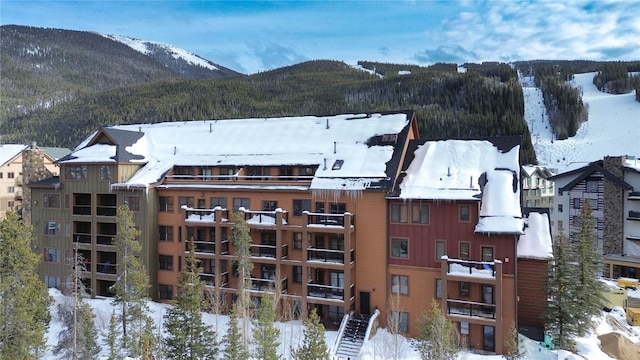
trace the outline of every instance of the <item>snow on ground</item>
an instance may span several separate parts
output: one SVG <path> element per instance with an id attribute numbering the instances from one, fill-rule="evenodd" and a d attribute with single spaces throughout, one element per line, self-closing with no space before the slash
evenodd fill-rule
<path id="1" fill-rule="evenodd" d="M 529 77 L 521 77 L 521 82 L 525 99 L 525 119 L 530 130 L 533 144 L 539 163 L 549 167 L 564 170 L 566 166 L 577 165 L 581 166 L 587 163 L 599 160 L 608 155 L 614 156 L 627 155 L 640 156 L 640 103 L 635 101 L 635 93 L 616 95 L 608 94 L 598 91 L 592 81 L 595 73 L 576 74 L 571 84 L 583 90 L 583 102 L 587 104 L 589 114 L 588 121 L 582 124 L 574 137 L 562 141 L 554 140 L 540 90 L 534 87 L 533 79 Z"/>
<path id="2" fill-rule="evenodd" d="M 552 352 L 541 347 L 535 342 L 525 338 L 524 343 L 527 352 L 524 359 L 532 360 L 563 359 L 611 359 L 599 349 L 597 335 L 612 332 L 614 328 L 606 322 L 604 316 L 599 319 L 596 332 L 584 338 L 577 339 L 579 356 L 570 353 L 562 350 Z M 395 341 L 399 350 L 399 359 L 414 360 L 420 359 L 419 353 L 412 348 L 410 340 L 401 336 L 396 339 L 384 329 L 378 329 L 377 333 L 363 347 L 360 360 L 382 360 L 392 358 Z M 100 336 L 99 343 L 102 347 L 100 355 L 100 360 L 107 360 L 108 349 L 102 338 L 107 331 L 111 314 L 114 309 L 109 298 L 86 299 L 91 305 L 96 316 L 95 321 Z M 284 359 L 290 359 L 290 349 L 298 347 L 302 342 L 303 337 L 302 324 L 301 321 L 277 322 L 276 326 L 281 330 L 279 350 Z M 52 354 L 52 348 L 57 344 L 57 335 L 62 327 L 56 312 L 56 304 L 60 303 L 64 297 L 57 289 L 50 289 L 49 293 L 55 299 L 51 309 L 52 318 L 47 335 L 48 350 L 42 359 L 60 359 Z M 219 341 L 225 335 L 229 320 L 228 316 L 219 316 L 203 313 L 203 321 L 217 331 Z M 152 317 L 158 326 L 171 305 L 152 302 L 148 302 Z M 504 359 L 500 356 L 477 354 L 469 351 L 462 351 L 457 360 L 493 360 Z M 330 349 L 336 347 L 337 331 L 325 331 L 325 340 Z M 610 314 L 625 325 L 626 323 L 623 308 L 616 308 Z M 634 335 L 629 338 L 636 343 L 640 342 L 640 327 L 633 327 Z"/>

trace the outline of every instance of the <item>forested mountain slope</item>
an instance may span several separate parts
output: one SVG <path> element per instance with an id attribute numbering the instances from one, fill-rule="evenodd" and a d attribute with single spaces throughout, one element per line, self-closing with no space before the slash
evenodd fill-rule
<path id="1" fill-rule="evenodd" d="M 152 84 L 123 87 L 96 94 L 88 94 L 66 103 L 24 116 L 11 118 L 1 125 L 0 133 L 7 134 L 4 141 L 23 142 L 34 139 L 43 144 L 73 147 L 83 138 L 102 125 L 110 124 L 257 117 L 273 117 L 303 115 L 322 115 L 349 112 L 364 112 L 407 109 L 416 110 L 422 137 L 430 139 L 453 138 L 472 138 L 503 135 L 523 135 L 522 157 L 526 163 L 536 162 L 528 130 L 523 118 L 524 111 L 522 91 L 515 72 L 506 64 L 479 65 L 465 73 L 458 73 L 456 66 L 439 64 L 432 67 L 415 67 L 409 71 L 393 72 L 381 77 L 337 61 L 310 61 L 287 67 L 243 77 L 212 80 L 175 79 L 160 81 Z M 488 69 L 502 69 L 503 76 L 484 76 Z M 362 66 L 377 66 L 371 62 Z"/>
<path id="2" fill-rule="evenodd" d="M 2 100 L 0 108 L 0 123 L 4 119 L 27 115 L 33 111 L 45 108 L 49 108 L 84 95 L 100 92 L 115 88 L 176 78 L 194 77 L 201 78 L 218 78 L 241 75 L 223 67 L 207 68 L 190 63 L 168 51 L 169 47 L 148 43 L 149 52 L 145 53 L 137 51 L 121 42 L 92 32 L 40 28 L 12 25 L 0 26 L 0 88 Z"/>

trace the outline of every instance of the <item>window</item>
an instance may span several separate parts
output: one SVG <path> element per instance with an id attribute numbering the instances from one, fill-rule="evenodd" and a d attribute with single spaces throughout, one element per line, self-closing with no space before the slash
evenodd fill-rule
<path id="1" fill-rule="evenodd" d="M 299 232 L 294 232 L 293 235 L 293 249 L 302 249 L 302 243 L 303 233 Z"/>
<path id="2" fill-rule="evenodd" d="M 563 221 L 559 220 L 558 223 L 558 227 L 559 229 L 563 229 Z"/>
<path id="3" fill-rule="evenodd" d="M 234 167 L 221 167 L 219 171 L 220 171 L 220 175 L 219 180 L 232 180 L 235 175 L 236 175 L 237 171 Z"/>
<path id="4" fill-rule="evenodd" d="M 573 198 L 572 201 L 572 207 L 575 209 L 580 209 L 581 207 L 581 199 L 579 198 Z"/>
<path id="5" fill-rule="evenodd" d="M 391 257 L 400 258 L 408 258 L 408 239 L 395 238 L 391 238 Z"/>
<path id="6" fill-rule="evenodd" d="M 435 294 L 437 299 L 443 298 L 442 297 L 442 281 L 440 278 L 436 278 L 435 281 Z"/>
<path id="7" fill-rule="evenodd" d="M 71 226 L 70 222 L 65 222 L 65 237 L 70 237 L 71 235 Z"/>
<path id="8" fill-rule="evenodd" d="M 335 250 L 344 251 L 344 239 L 342 235 L 338 236 L 333 235 L 329 237 L 329 249 L 331 250 Z"/>
<path id="9" fill-rule="evenodd" d="M 599 182 L 598 180 L 589 180 L 589 178 L 586 182 L 586 192 L 596 193 L 598 192 Z"/>
<path id="10" fill-rule="evenodd" d="M 13 179 L 15 176 L 14 172 L 8 172 L 7 174 L 7 178 L 9 179 Z"/>
<path id="11" fill-rule="evenodd" d="M 460 242 L 459 245 L 459 255 L 460 259 L 469 259 L 470 257 L 470 243 L 468 242 Z"/>
<path id="12" fill-rule="evenodd" d="M 65 178 L 68 180 L 85 180 L 87 177 L 87 167 L 83 165 L 77 165 L 73 166 L 69 165 L 65 167 Z"/>
<path id="13" fill-rule="evenodd" d="M 598 210 L 598 200 L 596 199 L 589 199 L 589 202 L 591 206 L 592 210 Z"/>
<path id="14" fill-rule="evenodd" d="M 160 227 L 159 225 L 159 240 L 164 241 L 173 241 L 173 227 L 171 226 L 165 226 L 161 225 Z"/>
<path id="15" fill-rule="evenodd" d="M 15 191 L 15 187 L 13 186 L 8 186 L 7 191 L 9 193 L 14 193 Z"/>
<path id="16" fill-rule="evenodd" d="M 429 224 L 429 205 L 423 204 L 413 204 L 412 207 L 412 223 Z"/>
<path id="17" fill-rule="evenodd" d="M 193 177 L 194 173 L 194 168 L 189 166 L 175 166 L 174 169 L 174 175 L 178 178 L 188 178 Z"/>
<path id="18" fill-rule="evenodd" d="M 470 220 L 470 206 L 468 205 L 460 205 L 459 208 L 459 221 L 464 222 L 469 222 Z"/>
<path id="19" fill-rule="evenodd" d="M 44 277 L 44 281 L 47 287 L 50 288 L 60 288 L 60 277 L 58 276 L 45 275 Z"/>
<path id="20" fill-rule="evenodd" d="M 460 282 L 459 285 L 459 292 L 460 296 L 465 297 L 469 297 L 470 295 L 470 283 L 468 282 Z"/>
<path id="21" fill-rule="evenodd" d="M 346 211 L 346 204 L 344 203 L 331 203 L 330 206 L 330 213 L 333 214 L 344 214 Z"/>
<path id="22" fill-rule="evenodd" d="M 398 223 L 406 223 L 408 220 L 408 206 L 405 204 L 391 204 L 391 222 Z"/>
<path id="23" fill-rule="evenodd" d="M 491 262 L 495 260 L 494 255 L 494 248 L 492 247 L 481 246 L 482 257 L 482 261 L 485 262 Z"/>
<path id="24" fill-rule="evenodd" d="M 66 266 L 71 264 L 71 250 L 67 249 L 64 254 L 65 254 L 64 261 Z"/>
<path id="25" fill-rule="evenodd" d="M 45 221 L 44 224 L 44 235 L 58 235 L 60 232 L 60 223 L 53 221 Z"/>
<path id="26" fill-rule="evenodd" d="M 263 202 L 263 211 L 274 211 L 277 207 L 277 201 L 270 200 L 266 200 L 264 201 Z"/>
<path id="27" fill-rule="evenodd" d="M 330 283 L 332 287 L 343 288 L 344 288 L 344 273 L 340 272 L 331 272 L 330 275 Z"/>
<path id="28" fill-rule="evenodd" d="M 197 208 L 200 209 L 204 209 L 206 208 L 205 199 L 197 199 Z"/>
<path id="29" fill-rule="evenodd" d="M 409 277 L 406 275 L 392 275 L 392 279 L 391 280 L 392 286 L 391 290 L 392 294 L 396 294 L 407 295 L 409 291 L 408 289 L 409 287 Z"/>
<path id="30" fill-rule="evenodd" d="M 465 335 L 469 335 L 469 323 L 467 322 L 460 322 L 460 334 Z"/>
<path id="31" fill-rule="evenodd" d="M 441 260 L 442 256 L 446 255 L 446 242 L 442 240 L 437 240 L 435 244 L 436 248 L 435 250 L 436 258 L 437 261 Z"/>
<path id="32" fill-rule="evenodd" d="M 241 207 L 245 209 L 250 209 L 250 199 L 248 198 L 233 198 L 233 211 L 235 212 L 239 211 Z"/>
<path id="33" fill-rule="evenodd" d="M 300 167 L 299 166 L 298 171 L 299 176 L 307 178 L 312 177 L 314 174 L 314 169 L 311 167 Z"/>
<path id="34" fill-rule="evenodd" d="M 318 213 L 325 213 L 325 204 L 322 202 L 316 202 L 315 205 L 315 212 Z"/>
<path id="35" fill-rule="evenodd" d="M 190 197 L 183 196 L 179 197 L 179 207 L 182 208 L 182 206 L 186 206 L 192 208 L 194 207 L 194 197 Z"/>
<path id="36" fill-rule="evenodd" d="M 4 178 L 3 177 L 3 173 L 1 171 L 0 173 L 0 179 Z"/>
<path id="37" fill-rule="evenodd" d="M 13 200 L 9 200 L 7 203 L 8 210 L 9 209 L 13 209 L 13 208 L 15 204 Z"/>
<path id="38" fill-rule="evenodd" d="M 159 284 L 158 287 L 159 295 L 159 299 L 168 300 L 172 300 L 173 298 L 173 285 Z"/>
<path id="39" fill-rule="evenodd" d="M 46 208 L 60 208 L 60 195 L 58 194 L 44 194 L 43 197 L 43 207 Z"/>
<path id="40" fill-rule="evenodd" d="M 140 210 L 140 197 L 138 196 L 124 196 L 124 201 L 125 205 L 129 208 L 130 211 L 135 212 L 139 212 Z"/>
<path id="41" fill-rule="evenodd" d="M 280 167 L 279 170 L 279 176 L 281 180 L 288 180 L 286 181 L 294 180 L 293 173 L 293 167 Z"/>
<path id="42" fill-rule="evenodd" d="M 112 178 L 112 167 L 109 165 L 101 165 L 100 168 L 100 180 L 111 180 Z"/>
<path id="43" fill-rule="evenodd" d="M 167 270 L 172 271 L 173 269 L 173 256 L 167 255 L 159 255 L 159 266 L 160 270 Z"/>
<path id="44" fill-rule="evenodd" d="M 213 179 L 212 174 L 212 169 L 209 167 L 201 167 L 200 170 L 200 172 L 202 180 L 211 180 Z"/>
<path id="45" fill-rule="evenodd" d="M 302 216 L 303 212 L 306 211 L 310 211 L 311 209 L 311 200 L 307 200 L 295 199 L 293 201 L 293 215 L 296 216 Z"/>
<path id="46" fill-rule="evenodd" d="M 558 211 L 559 213 L 563 212 L 563 204 L 558 204 Z"/>
<path id="47" fill-rule="evenodd" d="M 401 332 L 402 333 L 407 333 L 409 329 L 408 330 L 409 313 L 405 312 L 393 311 L 391 311 L 391 326 L 397 329 L 397 331 Z"/>
<path id="48" fill-rule="evenodd" d="M 293 266 L 292 269 L 292 274 L 293 282 L 296 283 L 301 283 L 302 281 L 302 267 L 300 266 Z"/>
<path id="49" fill-rule="evenodd" d="M 60 249 L 50 248 L 44 248 L 44 262 L 56 263 L 60 263 L 62 253 Z"/>
<path id="50" fill-rule="evenodd" d="M 223 197 L 211 197 L 210 200 L 210 205 L 212 209 L 218 206 L 219 206 L 224 209 L 228 208 L 227 207 L 227 198 Z"/>
<path id="51" fill-rule="evenodd" d="M 251 180 L 267 180 L 270 175 L 270 168 L 268 167 L 256 166 L 252 167 L 249 167 L 246 169 L 247 175 Z"/>
<path id="52" fill-rule="evenodd" d="M 159 197 L 159 211 L 166 212 L 172 212 L 173 210 L 173 197 L 168 197 L 163 196 Z"/>

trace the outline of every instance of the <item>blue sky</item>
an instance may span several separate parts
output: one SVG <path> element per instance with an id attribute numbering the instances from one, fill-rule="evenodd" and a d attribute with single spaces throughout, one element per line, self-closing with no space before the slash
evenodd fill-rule
<path id="1" fill-rule="evenodd" d="M 125 36 L 171 44 L 197 54 L 220 65 L 245 73 L 253 73 L 314 59 L 341 60 L 351 64 L 364 60 L 425 65 L 437 62 L 453 62 L 506 61 L 543 59 L 640 60 L 640 0 L 622 1 L 518 1 L 424 0 L 402 1 L 182 1 L 58 1 L 0 0 L 0 23 L 88 31 Z"/>

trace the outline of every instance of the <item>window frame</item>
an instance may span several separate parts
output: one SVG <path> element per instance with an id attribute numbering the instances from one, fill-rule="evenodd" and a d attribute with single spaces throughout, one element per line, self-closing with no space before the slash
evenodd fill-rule
<path id="1" fill-rule="evenodd" d="M 459 258 L 462 259 L 466 260 L 471 259 L 471 254 L 470 256 L 471 251 L 471 247 L 470 244 L 472 244 L 468 241 L 460 241 L 459 244 Z M 463 247 L 463 246 L 466 247 L 466 256 L 464 256 Z"/>
<path id="2" fill-rule="evenodd" d="M 45 220 L 44 222 L 44 226 L 43 235 L 46 236 L 59 236 L 60 234 L 61 223 L 58 221 L 49 220 Z M 52 229 L 51 224 L 57 224 L 54 231 L 52 231 L 54 232 L 48 231 Z"/>
<path id="3" fill-rule="evenodd" d="M 172 242 L 174 241 L 174 236 L 173 225 L 158 225 L 159 232 L 158 233 L 158 239 L 159 241 Z M 165 229 L 165 231 L 162 230 Z"/>
<path id="4" fill-rule="evenodd" d="M 390 219 L 391 223 L 408 223 L 409 219 L 409 208 L 407 204 L 397 203 L 392 203 L 390 211 Z"/>
<path id="5" fill-rule="evenodd" d="M 303 233 L 301 232 L 293 232 L 292 246 L 294 250 L 300 250 L 302 249 Z"/>
<path id="6" fill-rule="evenodd" d="M 65 170 L 64 176 L 65 180 L 70 181 L 82 181 L 87 180 L 87 165 L 65 165 L 64 172 Z"/>
<path id="7" fill-rule="evenodd" d="M 102 164 L 104 165 L 100 165 L 99 172 L 99 180 L 102 181 L 111 181 L 113 178 L 113 169 L 111 165 L 106 165 Z"/>
<path id="8" fill-rule="evenodd" d="M 392 237 L 390 240 L 390 257 L 397 259 L 409 259 L 409 238 Z M 403 257 L 402 246 L 403 242 L 405 244 L 404 249 L 405 249 Z"/>
<path id="9" fill-rule="evenodd" d="M 411 224 L 429 225 L 430 221 L 430 208 L 429 204 L 421 203 L 416 203 L 411 205 Z M 426 214 L 426 220 L 425 217 L 425 212 Z M 417 213 L 417 218 L 416 216 Z"/>
<path id="10" fill-rule="evenodd" d="M 127 205 L 128 209 L 132 212 L 137 213 L 135 212 L 140 212 L 140 196 L 138 195 L 124 195 L 123 200 L 124 198 L 124 204 Z"/>
<path id="11" fill-rule="evenodd" d="M 293 199 L 292 204 L 293 212 L 293 216 L 303 216 L 304 211 L 311 211 L 311 200 L 309 199 Z"/>
<path id="12" fill-rule="evenodd" d="M 174 267 L 173 255 L 158 254 L 158 269 L 164 271 L 173 271 Z"/>
<path id="13" fill-rule="evenodd" d="M 234 213 L 238 212 L 240 208 L 243 208 L 247 210 L 250 210 L 250 198 L 236 197 L 235 196 L 232 200 L 233 211 Z"/>
<path id="14" fill-rule="evenodd" d="M 43 249 L 43 262 L 48 263 L 57 263 L 57 264 L 61 263 L 62 259 L 61 260 L 62 254 L 62 250 L 57 248 L 50 247 L 46 247 L 44 248 Z"/>
<path id="15" fill-rule="evenodd" d="M 44 193 L 42 199 L 42 207 L 46 209 L 60 209 L 62 204 L 61 203 L 61 198 L 60 194 L 52 193 Z M 56 204 L 51 205 L 53 200 L 54 204 L 57 197 L 57 206 L 54 205 Z"/>
<path id="16" fill-rule="evenodd" d="M 467 204 L 460 204 L 458 207 L 458 218 L 459 222 L 467 223 L 471 222 L 471 206 Z M 466 218 L 466 220 L 464 215 L 463 209 L 467 209 Z"/>
<path id="17" fill-rule="evenodd" d="M 495 248 L 494 246 L 486 245 L 481 245 L 481 260 L 484 262 L 493 262 L 495 259 Z M 485 260 L 489 258 L 485 257 L 489 254 L 484 251 L 487 250 L 488 248 L 491 252 L 491 259 L 487 260 Z"/>
<path id="18" fill-rule="evenodd" d="M 172 196 L 160 196 L 159 199 L 159 211 L 162 212 L 173 212 L 174 201 L 174 197 Z"/>
<path id="19" fill-rule="evenodd" d="M 227 197 L 210 197 L 209 200 L 211 209 L 215 209 L 218 205 L 219 206 L 223 209 L 227 209 Z"/>
<path id="20" fill-rule="evenodd" d="M 292 281 L 295 283 L 302 283 L 302 266 L 298 266 L 294 265 L 293 267 L 292 265 Z"/>
<path id="21" fill-rule="evenodd" d="M 440 278 L 435 278 L 435 284 L 434 282 L 435 288 L 435 292 L 434 294 L 437 300 L 442 298 L 442 279 Z"/>
<path id="22" fill-rule="evenodd" d="M 410 282 L 409 275 L 395 274 L 391 274 L 391 294 L 397 294 L 403 296 L 409 296 L 409 288 Z M 399 287 L 395 290 L 395 286 Z M 397 285 L 395 283 L 397 280 Z"/>
<path id="23" fill-rule="evenodd" d="M 459 283 L 459 296 L 462 297 L 470 297 L 471 293 L 471 282 L 461 281 Z"/>
<path id="24" fill-rule="evenodd" d="M 436 240 L 434 244 L 435 248 L 434 252 L 436 261 L 438 261 L 442 260 L 442 256 L 448 255 L 447 254 L 447 249 L 446 240 Z M 439 249 L 439 245 L 441 245 L 442 249 Z M 438 254 L 441 253 L 440 255 Z"/>

